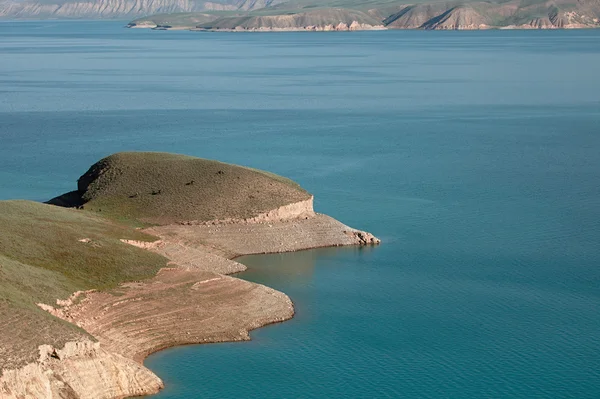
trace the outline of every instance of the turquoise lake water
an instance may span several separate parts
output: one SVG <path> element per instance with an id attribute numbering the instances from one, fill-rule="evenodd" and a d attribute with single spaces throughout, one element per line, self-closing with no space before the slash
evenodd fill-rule
<path id="1" fill-rule="evenodd" d="M 77 177 L 99 158 L 120 150 L 147 150 L 178 152 L 266 169 L 295 179 L 316 196 L 316 209 L 378 236 L 384 241 L 378 248 L 327 249 L 241 259 L 250 269 L 238 276 L 285 291 L 295 303 L 297 314 L 293 320 L 252 332 L 253 342 L 172 348 L 150 356 L 146 362 L 167 384 L 160 398 L 600 398 L 600 31 L 380 32 L 335 33 L 215 34 L 122 29 L 124 22 L 0 22 L 0 199 L 23 198 L 42 201 L 74 188 Z"/>

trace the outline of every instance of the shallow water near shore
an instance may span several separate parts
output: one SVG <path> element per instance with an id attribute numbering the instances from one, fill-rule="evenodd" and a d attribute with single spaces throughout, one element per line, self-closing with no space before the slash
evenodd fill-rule
<path id="1" fill-rule="evenodd" d="M 250 34 L 212 34 L 121 29 L 125 22 L 51 22 L 0 22 L 0 199 L 45 200 L 74 188 L 76 180 L 94 161 L 115 151 L 140 150 L 177 152 L 265 169 L 294 179 L 316 196 L 315 209 L 380 237 L 384 243 L 378 248 L 339 248 L 240 258 L 250 269 L 238 276 L 288 293 L 298 312 L 294 320 L 253 331 L 251 342 L 173 348 L 150 355 L 145 364 L 165 380 L 166 389 L 155 398 L 597 398 L 600 391 L 600 192 L 600 131 L 600 31 L 387 32 Z"/>

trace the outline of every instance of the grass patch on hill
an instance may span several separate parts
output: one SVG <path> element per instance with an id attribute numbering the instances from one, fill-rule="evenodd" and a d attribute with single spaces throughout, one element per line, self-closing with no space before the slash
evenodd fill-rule
<path id="1" fill-rule="evenodd" d="M 86 209 L 117 220 L 144 224 L 166 224 L 189 221 L 205 221 L 231 218 L 240 219 L 252 217 L 288 204 L 308 199 L 310 195 L 293 181 L 271 173 L 216 161 L 175 154 L 147 152 L 126 152 L 112 155 L 101 160 L 92 166 L 78 181 L 78 190 L 53 199 L 50 203 L 62 205 L 79 205 Z"/>
<path id="2" fill-rule="evenodd" d="M 153 277 L 161 267 L 166 265 L 167 260 L 159 255 L 122 243 L 120 239 L 152 241 L 156 238 L 85 212 L 27 201 L 0 201 L 0 321 L 0 369 L 18 367 L 37 358 L 39 344 L 49 344 L 61 347 L 67 341 L 86 336 L 85 332 L 77 327 L 56 318 L 38 308 L 36 303 L 56 304 L 56 299 L 65 299 L 77 290 L 100 289 L 110 289 L 126 281 L 139 280 Z"/>

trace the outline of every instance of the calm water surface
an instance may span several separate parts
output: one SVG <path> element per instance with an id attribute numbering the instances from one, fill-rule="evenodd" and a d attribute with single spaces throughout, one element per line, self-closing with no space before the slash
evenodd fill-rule
<path id="1" fill-rule="evenodd" d="M 161 398 L 600 398 L 600 78 L 600 31 L 526 32 L 398 32 L 247 34 L 210 34 L 122 29 L 122 22 L 0 22 L 0 198 L 43 200 L 74 188 L 76 178 L 96 160 L 117 150 L 148 150 L 178 152 L 271 170 L 296 180 L 316 195 L 316 209 L 382 237 L 383 246 L 372 249 L 331 249 L 241 259 L 251 268 L 239 276 L 283 290 L 295 301 L 297 316 L 293 321 L 254 331 L 252 342 L 174 348 L 152 355 L 145 363 L 167 382 Z"/>

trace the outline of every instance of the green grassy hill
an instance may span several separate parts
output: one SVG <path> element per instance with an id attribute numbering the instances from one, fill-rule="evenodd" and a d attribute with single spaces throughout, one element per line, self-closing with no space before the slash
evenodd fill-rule
<path id="1" fill-rule="evenodd" d="M 247 218 L 292 203 L 308 199 L 310 195 L 297 184 L 290 180 L 270 173 L 229 164 L 187 156 L 163 153 L 128 152 L 115 154 L 103 159 L 91 167 L 78 181 L 78 191 L 50 200 L 54 204 L 70 206 L 79 205 L 84 209 L 123 221 L 153 224 L 167 224 L 188 221 L 205 221 L 232 218 Z"/>
<path id="2" fill-rule="evenodd" d="M 38 358 L 38 345 L 49 344 L 60 347 L 66 342 L 88 334 L 71 324 L 62 321 L 37 307 L 37 302 L 56 306 L 56 299 L 66 299 L 75 291 L 93 289 L 110 289 L 123 282 L 149 278 L 168 263 L 166 259 L 153 253 L 122 243 L 120 239 L 151 241 L 155 238 L 86 212 L 27 201 L 0 201 L 0 321 L 0 369 L 17 367 Z"/>

